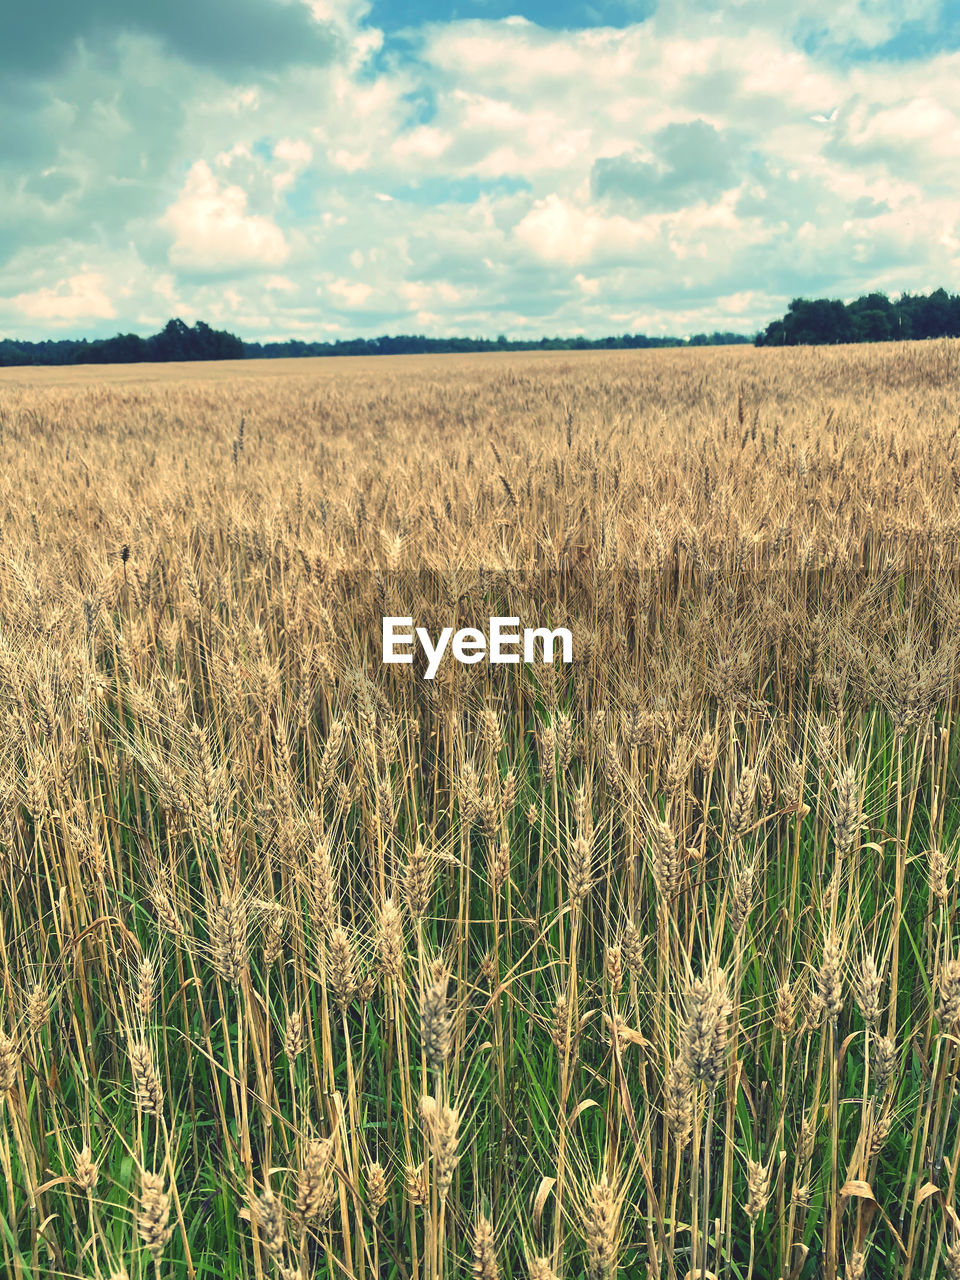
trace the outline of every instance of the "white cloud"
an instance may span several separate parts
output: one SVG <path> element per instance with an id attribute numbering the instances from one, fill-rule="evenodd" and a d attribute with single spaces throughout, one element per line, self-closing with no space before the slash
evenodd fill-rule
<path id="1" fill-rule="evenodd" d="M 114 304 L 106 291 L 104 277 L 98 272 L 83 270 L 81 272 L 61 280 L 53 287 L 44 287 L 34 291 L 21 293 L 9 300 L 22 315 L 31 319 L 56 323 L 81 320 L 111 319 L 117 314 Z"/>
<path id="2" fill-rule="evenodd" d="M 279 195 L 293 187 L 298 177 L 313 161 L 313 149 L 306 140 L 283 138 L 275 144 L 273 150 L 274 159 L 286 166 L 272 177 L 272 186 L 275 194 Z"/>
<path id="3" fill-rule="evenodd" d="M 269 217 L 247 214 L 247 194 L 238 186 L 221 184 L 204 161 L 198 161 L 192 166 L 179 197 L 167 210 L 161 224 L 175 235 L 168 256 L 172 265 L 193 270 L 263 268 L 281 265 L 289 255 L 288 245 L 281 229 Z"/>
<path id="4" fill-rule="evenodd" d="M 649 219 L 634 221 L 616 214 L 607 216 L 588 206 L 553 193 L 536 203 L 517 225 L 514 232 L 517 241 L 542 261 L 562 263 L 571 266 L 592 262 L 599 257 L 623 259 L 633 254 L 656 238 L 656 223 Z"/>
<path id="5" fill-rule="evenodd" d="M 373 292 L 372 287 L 362 282 L 351 282 L 339 277 L 326 285 L 326 291 L 341 299 L 347 308 L 355 308 L 362 307 L 370 297 Z"/>
<path id="6" fill-rule="evenodd" d="M 442 130 L 424 125 L 398 137 L 393 144 L 392 151 L 395 157 L 402 162 L 420 159 L 437 160 L 450 146 L 453 139 L 452 135 Z"/>
<path id="7" fill-rule="evenodd" d="M 428 304 L 455 304 L 462 301 L 464 293 L 447 281 L 426 282 L 418 281 L 405 281 L 399 287 L 398 292 L 406 301 L 410 309 L 417 312 L 418 316 L 428 314 Z"/>
<path id="8" fill-rule="evenodd" d="M 313 155 L 312 147 L 303 139 L 296 140 L 285 138 L 280 140 L 274 145 L 273 153 L 276 158 L 295 168 L 302 168 L 309 164 Z"/>
<path id="9" fill-rule="evenodd" d="M 368 166 L 370 159 L 370 152 L 365 150 L 359 153 L 353 152 L 346 148 L 336 148 L 328 152 L 328 157 L 331 163 L 349 173 L 357 172 Z"/>
<path id="10" fill-rule="evenodd" d="M 246 144 L 238 143 L 227 150 L 220 152 L 215 158 L 215 163 L 218 167 L 229 168 L 236 160 L 241 159 L 248 160 L 252 157 L 250 149 Z"/>

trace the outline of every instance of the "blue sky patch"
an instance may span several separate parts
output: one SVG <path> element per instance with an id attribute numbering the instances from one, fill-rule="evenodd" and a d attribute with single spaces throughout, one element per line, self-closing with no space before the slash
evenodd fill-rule
<path id="1" fill-rule="evenodd" d="M 430 23 L 443 23 L 468 20 L 498 20 L 514 16 L 520 16 L 535 24 L 548 29 L 565 30 L 604 26 L 623 26 L 641 21 L 650 16 L 656 7 L 652 0 L 558 0 L 461 0 L 453 4 L 442 4 L 434 0 L 374 0 L 369 18 L 370 23 L 389 32 Z"/>

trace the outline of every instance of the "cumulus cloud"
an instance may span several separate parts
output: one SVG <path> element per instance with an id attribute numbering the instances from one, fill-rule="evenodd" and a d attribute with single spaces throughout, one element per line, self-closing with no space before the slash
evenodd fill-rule
<path id="1" fill-rule="evenodd" d="M 739 143 L 702 119 L 670 124 L 655 133 L 648 144 L 653 157 L 649 160 L 630 153 L 610 158 L 599 158 L 593 165 L 593 187 L 598 196 L 624 197 L 641 207 L 658 208 L 679 207 L 688 202 L 714 197 L 730 187 L 737 186 L 743 175 Z"/>
<path id="2" fill-rule="evenodd" d="M 330 282 L 326 286 L 326 292 L 340 300 L 341 304 L 349 308 L 363 307 L 373 292 L 372 286 L 360 281 L 349 281 L 341 277 Z M 322 288 L 318 288 L 318 293 L 324 292 Z"/>
<path id="3" fill-rule="evenodd" d="M 517 241 L 537 257 L 546 262 L 575 266 L 598 261 L 605 258 L 623 261 L 652 243 L 657 236 L 652 226 L 617 215 L 606 216 L 592 208 L 553 193 L 535 204 L 516 226 L 514 234 Z"/>
<path id="4" fill-rule="evenodd" d="M 205 161 L 197 161 L 191 168 L 179 197 L 167 210 L 161 222 L 174 236 L 169 253 L 171 265 L 199 272 L 220 271 L 228 269 L 261 269 L 282 265 L 290 253 L 283 232 L 269 217 L 247 213 L 247 195 L 239 186 L 220 183 Z"/>
<path id="5" fill-rule="evenodd" d="M 59 280 L 54 287 L 42 287 L 31 292 L 23 292 L 9 300 L 23 317 L 59 324 L 65 322 L 114 318 L 118 312 L 106 289 L 106 280 L 97 272 L 84 270 L 67 278 Z"/>

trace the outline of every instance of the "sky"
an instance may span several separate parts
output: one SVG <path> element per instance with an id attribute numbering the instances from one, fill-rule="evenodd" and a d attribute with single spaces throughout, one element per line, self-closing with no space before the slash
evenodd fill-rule
<path id="1" fill-rule="evenodd" d="M 184 0 L 132 4 L 126 0 L 38 0 L 4 14 L 0 53 L 0 336 L 31 338 L 152 332 L 172 316 L 208 322 L 251 339 L 325 339 L 393 333 L 497 335 L 756 332 L 798 295 L 851 298 L 868 291 L 960 290 L 960 4 L 953 0 L 491 0 Z"/>

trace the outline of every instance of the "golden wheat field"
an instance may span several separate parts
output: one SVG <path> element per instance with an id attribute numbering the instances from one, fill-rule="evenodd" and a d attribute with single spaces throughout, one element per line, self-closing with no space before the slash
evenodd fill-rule
<path id="1" fill-rule="evenodd" d="M 960 648 L 960 343 L 827 349 L 712 349 L 0 372 L 0 1267 L 3 1275 L 247 1280 L 563 1280 L 960 1278 L 960 923 L 958 915 Z M 409 616 L 432 633 L 503 615 L 572 632 L 573 662 L 502 664 L 383 665 L 380 630 L 384 616 Z"/>

